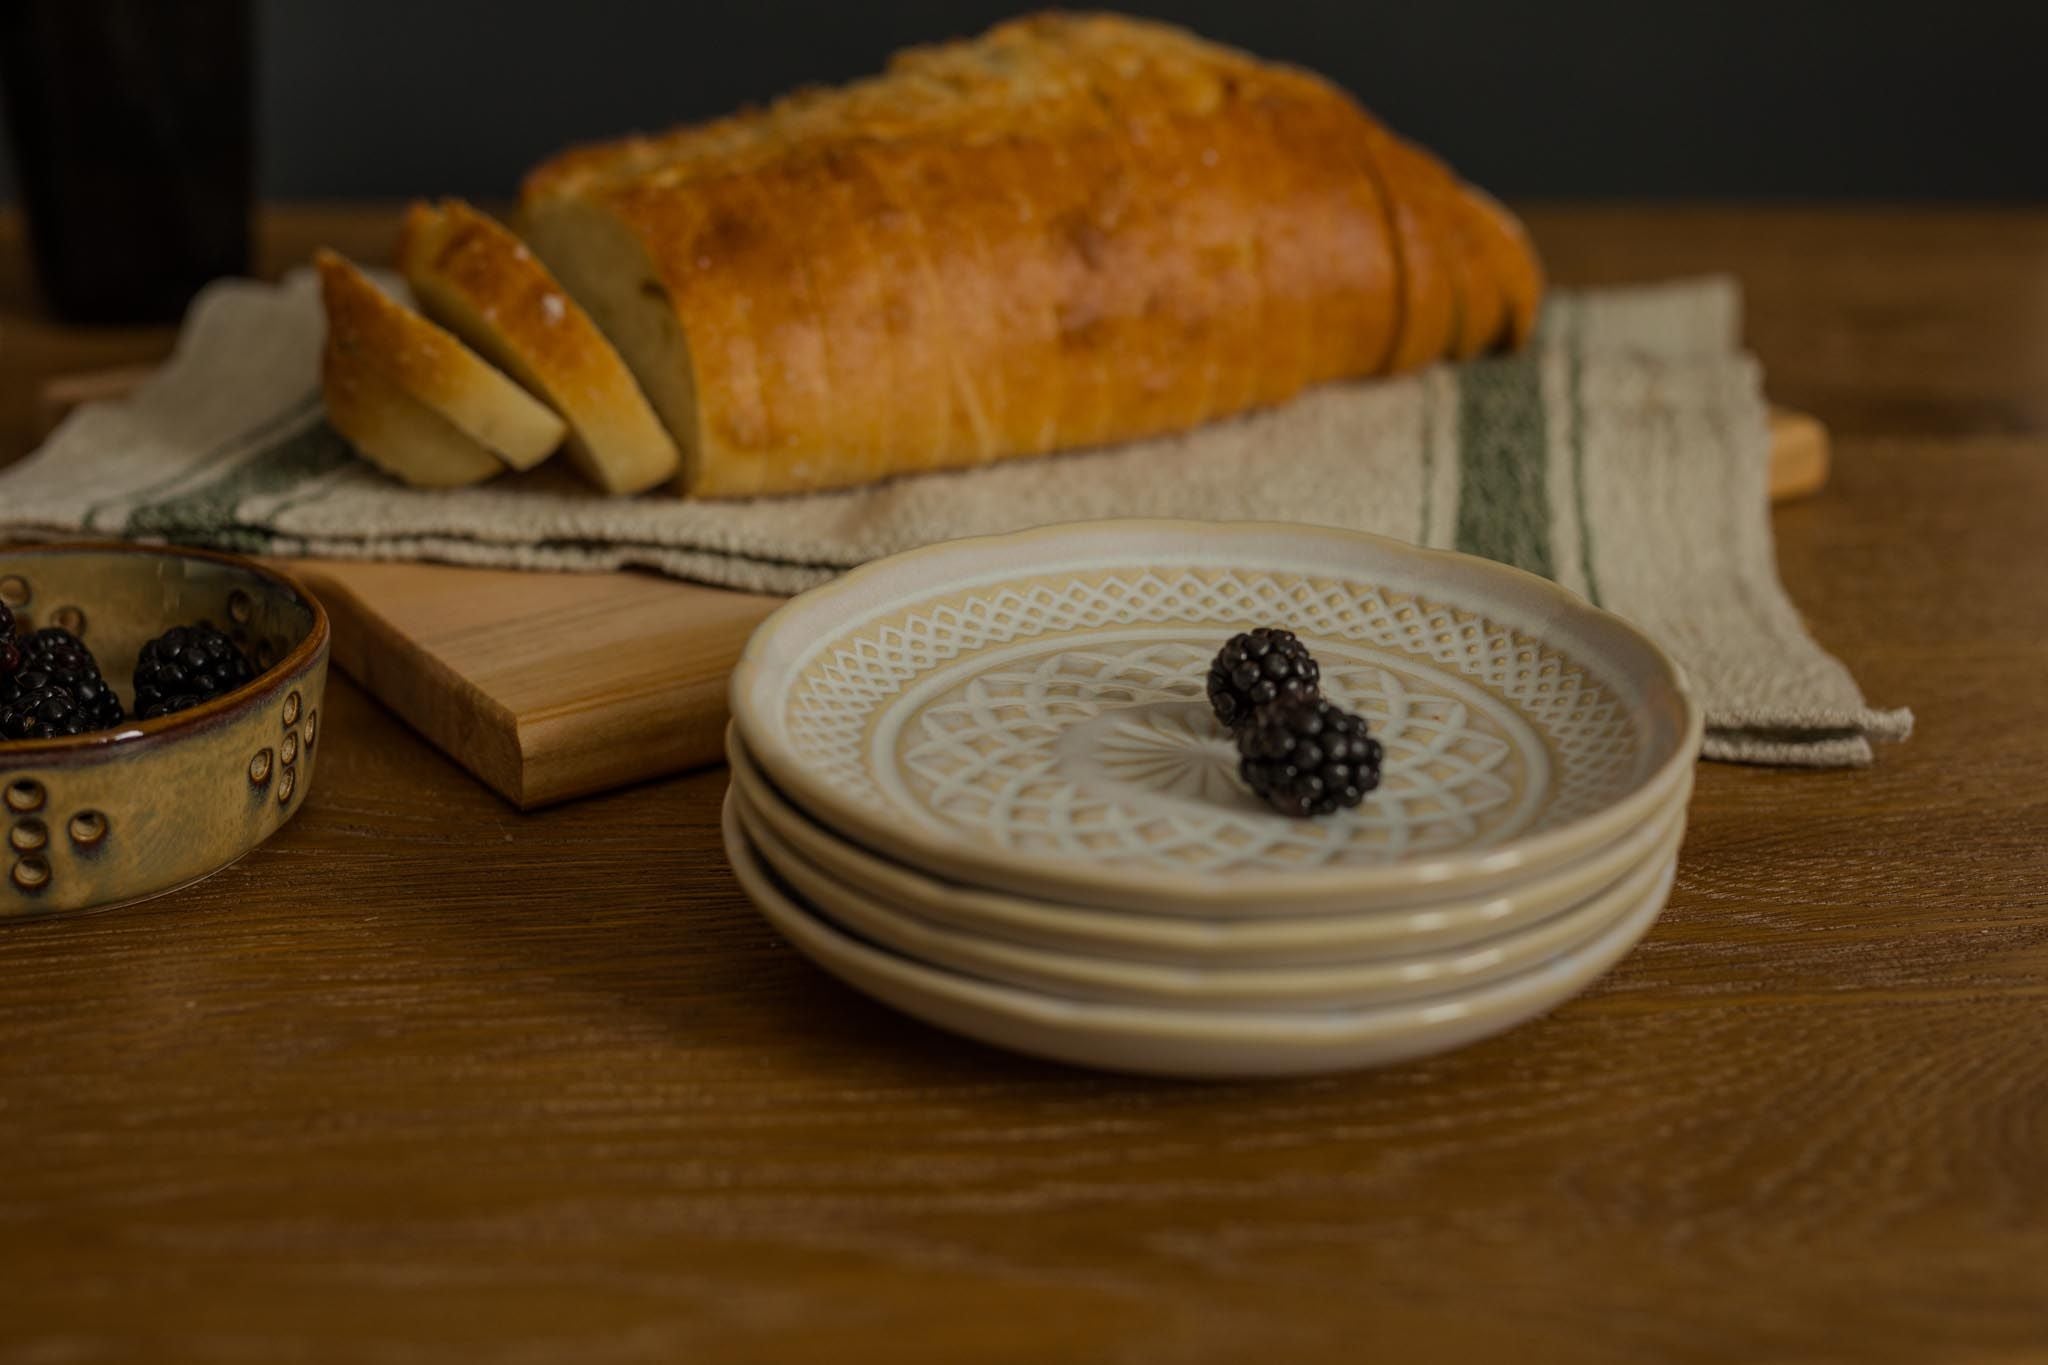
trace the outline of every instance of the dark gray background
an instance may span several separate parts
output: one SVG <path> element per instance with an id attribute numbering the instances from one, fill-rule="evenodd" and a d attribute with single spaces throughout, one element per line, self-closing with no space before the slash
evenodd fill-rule
<path id="1" fill-rule="evenodd" d="M 1125 7 L 1182 21 L 1212 36 L 1319 68 L 1353 90 L 1396 128 L 1439 150 L 1468 177 L 1506 195 L 2037 199 L 2048 196 L 2047 4 L 1816 4 L 1695 1 L 1389 0 L 1184 0 Z M 837 80 L 874 70 L 892 47 L 972 32 L 1025 6 L 968 0 L 712 3 L 695 0 L 258 0 L 260 192 L 282 198 L 337 198 L 450 192 L 483 197 L 510 195 L 522 170 L 565 143 L 712 115 L 808 81 Z"/>

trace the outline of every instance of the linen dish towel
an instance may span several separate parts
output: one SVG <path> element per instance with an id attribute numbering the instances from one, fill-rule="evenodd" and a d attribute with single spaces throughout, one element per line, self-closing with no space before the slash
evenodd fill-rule
<path id="1" fill-rule="evenodd" d="M 1740 294 L 1728 279 L 1553 295 L 1530 351 L 1407 377 L 1327 386 L 1281 407 L 1159 440 L 829 493 L 743 502 L 693 503 L 658 494 L 623 501 L 593 494 L 554 463 L 477 488 L 409 490 L 360 461 L 324 422 L 316 379 L 324 322 L 315 281 L 303 270 L 278 285 L 223 280 L 195 300 L 172 359 L 132 396 L 76 411 L 36 453 L 0 474 L 0 538 L 107 537 L 160 540 L 270 555 L 417 560 L 540 570 L 646 569 L 716 585 L 782 594 L 805 589 L 865 560 L 935 541 L 1077 519 L 1121 516 L 1298 521 L 1352 528 L 1499 559 L 1545 575 L 1644 628 L 1680 662 L 1707 710 L 1707 757 L 1826 767 L 1870 762 L 1872 740 L 1904 737 L 1910 713 L 1869 709 L 1849 672 L 1810 637 L 1777 577 L 1767 500 L 1768 425 L 1757 364 L 1739 349 Z"/>

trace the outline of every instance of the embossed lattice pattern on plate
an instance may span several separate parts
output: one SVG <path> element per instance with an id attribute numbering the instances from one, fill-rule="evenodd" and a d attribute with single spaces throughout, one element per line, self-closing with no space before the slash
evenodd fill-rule
<path id="1" fill-rule="evenodd" d="M 1320 822 L 1276 819 L 1237 782 L 1235 749 L 1206 704 L 1204 679 L 1215 646 L 1098 631 L 1083 646 L 1063 643 L 986 670 L 914 706 L 898 745 L 904 786 L 916 807 L 1021 852 L 1109 860 L 1122 845 L 1141 857 L 1202 872 L 1255 863 L 1273 871 L 1329 863 L 1384 862 L 1445 849 L 1483 846 L 1521 827 L 1534 812 L 1548 765 L 1539 738 L 1502 703 L 1466 687 L 1444 696 L 1443 674 L 1404 668 L 1376 651 L 1325 673 L 1325 692 L 1368 717 L 1387 750 L 1384 783 L 1374 798 L 1356 811 Z M 1356 646 L 1324 643 L 1324 655 Z"/>
<path id="2" fill-rule="evenodd" d="M 1539 641 L 1477 613 L 1366 583 L 1299 574 L 1195 568 L 1067 573 L 943 594 L 849 629 L 810 656 L 785 703 L 786 734 L 797 761 L 846 796 L 962 838 L 1047 855 L 1215 874 L 1394 860 L 1488 846 L 1516 834 L 1558 827 L 1610 803 L 1642 780 L 1645 746 L 1627 707 L 1589 670 Z M 1203 716 L 1201 680 L 1210 653 L 1230 630 L 1276 621 L 1292 627 L 1326 658 L 1326 685 L 1338 699 L 1365 711 L 1388 750 L 1384 787 L 1360 810 L 1317 822 L 1290 821 L 1259 810 L 1230 780 L 1228 743 Z M 892 772 L 874 772 L 869 748 L 894 756 Z M 1042 652 L 1004 648 L 1044 637 Z"/>

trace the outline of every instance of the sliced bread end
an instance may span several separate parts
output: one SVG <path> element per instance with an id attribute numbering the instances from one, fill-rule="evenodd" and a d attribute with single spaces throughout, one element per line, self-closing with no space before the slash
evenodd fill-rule
<path id="1" fill-rule="evenodd" d="M 537 466 L 562 445 L 567 429 L 555 414 L 441 327 L 388 294 L 354 264 L 324 248 L 315 254 L 328 324 L 327 345 L 347 359 L 346 373 L 357 376 L 374 374 L 385 388 L 401 393 L 515 469 Z"/>
<path id="2" fill-rule="evenodd" d="M 422 488 L 450 488 L 479 483 L 505 471 L 506 465 L 489 450 L 386 377 L 379 369 L 363 362 L 361 352 L 345 350 L 331 343 L 323 351 L 322 376 L 328 421 L 372 464 L 404 482 Z"/>

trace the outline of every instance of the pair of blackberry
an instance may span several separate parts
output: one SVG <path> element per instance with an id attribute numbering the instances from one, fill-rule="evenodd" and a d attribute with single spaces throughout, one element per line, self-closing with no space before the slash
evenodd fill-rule
<path id="1" fill-rule="evenodd" d="M 113 727 L 126 718 L 126 711 L 89 649 L 70 631 L 51 626 L 17 638 L 12 610 L 0 602 L 0 742 L 67 737 Z M 176 628 L 142 646 L 134 670 L 136 716 L 146 720 L 191 707 L 248 682 L 255 674 L 246 657 L 222 632 L 203 622 L 196 626 Z"/>
<path id="2" fill-rule="evenodd" d="M 1232 637 L 1219 652 L 1208 673 L 1208 697 L 1218 719 L 1233 733 L 1240 758 L 1240 776 L 1255 794 L 1280 813 L 1301 819 L 1357 806 L 1380 782 L 1383 747 L 1368 735 L 1365 718 L 1338 708 L 1319 694 L 1320 666 L 1299 639 L 1284 629 L 1260 628 Z"/>

